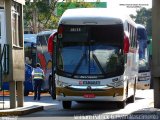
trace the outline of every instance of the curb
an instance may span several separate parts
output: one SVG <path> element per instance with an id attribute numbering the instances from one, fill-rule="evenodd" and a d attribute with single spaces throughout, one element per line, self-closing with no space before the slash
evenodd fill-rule
<path id="1" fill-rule="evenodd" d="M 44 108 L 43 106 L 31 106 L 29 107 L 23 107 L 14 109 L 0 110 L 0 117 L 3 116 L 19 116 L 29 114 L 35 112 L 41 111 L 45 109 Z"/>

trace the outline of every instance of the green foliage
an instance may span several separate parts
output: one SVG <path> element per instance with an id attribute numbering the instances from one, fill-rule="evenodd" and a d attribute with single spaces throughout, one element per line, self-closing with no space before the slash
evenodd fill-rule
<path id="1" fill-rule="evenodd" d="M 73 8 L 89 8 L 94 7 L 94 5 L 90 3 L 86 2 L 61 2 L 57 4 L 57 15 L 60 16 L 63 14 L 66 9 Z"/>
<path id="2" fill-rule="evenodd" d="M 50 10 L 50 5 L 49 7 L 47 3 L 43 1 L 40 1 L 36 3 L 37 8 L 39 13 L 44 14 L 49 14 Z"/>
<path id="3" fill-rule="evenodd" d="M 146 27 L 148 34 L 148 36 L 151 36 L 152 34 L 152 9 L 141 8 L 138 12 L 137 10 L 137 15 L 135 16 L 131 15 L 131 16 L 134 20 L 135 17 L 135 22 L 141 24 L 142 24 Z"/>
<path id="4" fill-rule="evenodd" d="M 51 0 L 51 2 L 49 5 L 48 2 L 45 0 L 38 1 L 36 0 L 33 2 L 26 1 L 26 3 L 24 7 L 24 27 L 26 28 L 28 27 L 33 30 L 33 33 L 36 33 L 43 30 L 48 29 L 53 29 L 57 27 L 57 23 L 59 18 L 55 15 L 54 10 L 55 12 L 57 1 L 59 0 Z"/>
<path id="5" fill-rule="evenodd" d="M 33 19 L 33 18 L 32 11 L 33 13 L 32 9 L 34 9 L 35 5 L 33 4 L 28 3 L 30 2 L 26 2 L 24 8 L 24 26 L 28 26 L 31 19 Z"/>
<path id="6" fill-rule="evenodd" d="M 46 0 L 34 0 L 34 2 L 26 1 L 26 3 L 24 7 L 24 26 L 25 28 L 30 27 L 30 29 L 33 29 L 33 33 L 36 33 L 43 30 L 48 29 L 53 29 L 57 28 L 57 25 L 60 17 L 66 9 L 71 8 L 82 8 L 95 7 L 97 3 L 99 3 L 100 2 L 95 2 L 95 4 L 93 4 L 86 2 L 78 0 L 69 0 L 65 2 L 57 3 L 58 0 L 51 0 L 51 2 L 49 5 Z M 54 11 L 58 11 L 57 13 Z M 58 17 L 57 15 L 58 13 Z M 71 1 L 73 2 L 70 2 Z"/>
<path id="7" fill-rule="evenodd" d="M 57 5 L 57 15 L 60 16 L 63 14 L 66 9 L 77 8 L 96 8 L 94 7 L 102 8 L 106 8 L 106 2 L 99 2 L 99 0 L 96 1 L 98 2 L 84 2 L 84 0 L 82 0 L 78 2 L 76 1 L 78 0 L 72 0 L 72 2 L 59 2 Z"/>

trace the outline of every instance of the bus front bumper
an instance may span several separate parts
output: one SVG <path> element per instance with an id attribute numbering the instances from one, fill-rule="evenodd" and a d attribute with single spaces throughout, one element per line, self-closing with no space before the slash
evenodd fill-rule
<path id="1" fill-rule="evenodd" d="M 115 88 L 111 87 L 113 88 L 102 89 L 98 89 L 98 87 L 94 87 L 86 89 L 79 89 L 81 88 L 76 89 L 63 87 L 58 87 L 60 88 L 56 88 L 57 100 L 64 101 L 123 101 L 125 99 L 124 94 L 124 90 L 123 86 L 122 88 Z"/>

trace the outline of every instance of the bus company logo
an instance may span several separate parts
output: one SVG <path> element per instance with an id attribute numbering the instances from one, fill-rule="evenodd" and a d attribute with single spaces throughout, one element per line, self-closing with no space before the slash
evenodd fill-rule
<path id="1" fill-rule="evenodd" d="M 81 76 L 78 78 L 85 79 L 97 79 L 99 77 L 95 76 Z"/>

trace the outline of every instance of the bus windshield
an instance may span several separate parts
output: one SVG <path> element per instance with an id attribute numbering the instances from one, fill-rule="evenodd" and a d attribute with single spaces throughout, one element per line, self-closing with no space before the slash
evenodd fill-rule
<path id="1" fill-rule="evenodd" d="M 112 25 L 106 27 L 98 26 L 90 26 L 86 27 L 82 26 L 75 27 L 71 26 L 66 26 L 66 31 L 64 25 L 64 31 L 62 39 L 59 40 L 58 58 L 57 65 L 58 70 L 61 74 L 66 75 L 71 77 L 75 77 L 79 78 L 80 76 L 87 75 L 94 75 L 97 77 L 95 78 L 102 77 L 106 77 L 117 76 L 122 74 L 124 70 L 122 50 L 123 40 L 123 28 L 121 25 L 117 25 L 111 26 Z"/>
<path id="2" fill-rule="evenodd" d="M 137 30 L 139 45 L 139 71 L 148 71 L 149 69 L 149 60 L 147 48 L 147 37 L 146 30 L 142 28 L 140 28 Z"/>
<path id="3" fill-rule="evenodd" d="M 36 52 L 36 34 L 24 34 L 24 47 L 25 59 L 25 63 L 26 63 L 31 66 L 34 67 L 36 64 L 36 58 L 35 60 Z"/>

